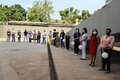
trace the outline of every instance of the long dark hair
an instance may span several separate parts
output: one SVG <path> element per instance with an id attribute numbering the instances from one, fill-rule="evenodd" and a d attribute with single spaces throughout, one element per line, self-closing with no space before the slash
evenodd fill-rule
<path id="1" fill-rule="evenodd" d="M 85 32 L 85 33 L 89 33 L 87 31 L 87 28 L 83 28 L 83 29 Z M 82 36 L 84 33 L 84 32 L 83 31 Z"/>
<path id="2" fill-rule="evenodd" d="M 95 35 L 95 39 L 98 34 L 98 30 L 97 29 L 93 29 L 91 37 L 92 37 L 94 36 L 93 32 L 96 31 L 97 33 Z"/>

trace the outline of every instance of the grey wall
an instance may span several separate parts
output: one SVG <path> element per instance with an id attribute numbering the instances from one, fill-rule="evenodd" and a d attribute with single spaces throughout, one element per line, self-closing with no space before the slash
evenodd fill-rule
<path id="1" fill-rule="evenodd" d="M 79 28 L 81 32 L 82 28 L 86 27 L 88 30 L 89 38 L 90 38 L 92 30 L 95 28 L 98 29 L 99 35 L 100 37 L 105 34 L 106 27 L 107 29 L 108 27 L 112 29 L 112 34 L 119 33 L 120 33 L 120 0 L 113 0 L 112 2 L 104 7 L 93 15 L 84 21 L 80 23 L 77 27 L 74 28 L 69 32 L 72 37 L 74 33 L 76 28 Z M 71 46 L 72 48 L 74 47 L 72 46 Z M 100 53 L 99 51 L 98 53 Z M 98 56 L 100 56 L 99 54 Z"/>

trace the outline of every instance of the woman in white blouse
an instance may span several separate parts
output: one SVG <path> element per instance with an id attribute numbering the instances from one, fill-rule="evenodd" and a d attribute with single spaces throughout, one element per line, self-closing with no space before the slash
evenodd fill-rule
<path id="1" fill-rule="evenodd" d="M 81 43 L 83 47 L 82 48 L 82 58 L 79 59 L 84 60 L 86 60 L 86 47 L 88 35 L 87 30 L 86 28 L 83 28 L 83 31 L 82 36 L 80 42 Z"/>

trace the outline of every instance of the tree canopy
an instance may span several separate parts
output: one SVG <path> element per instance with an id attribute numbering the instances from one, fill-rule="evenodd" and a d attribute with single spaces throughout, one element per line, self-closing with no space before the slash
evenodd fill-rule
<path id="1" fill-rule="evenodd" d="M 41 1 L 35 1 L 32 8 L 29 8 L 28 20 L 30 21 L 41 22 L 46 22 L 50 20 L 51 20 L 51 18 L 50 14 L 54 14 L 53 6 L 51 1 L 45 0 Z"/>
<path id="2" fill-rule="evenodd" d="M 85 20 L 86 19 L 91 15 L 88 10 L 82 10 L 82 14 L 80 14 L 80 10 L 76 9 L 75 9 L 72 7 L 68 8 L 67 8 L 63 10 L 60 10 L 59 13 L 61 17 L 61 21 L 62 20 L 67 23 L 74 24 L 75 24 L 77 19 L 78 19 L 78 22 L 82 21 L 80 20 Z"/>
<path id="3" fill-rule="evenodd" d="M 0 8 L 0 21 L 12 20 L 17 21 L 23 21 L 24 20 L 25 21 L 26 20 L 26 16 L 27 12 L 25 10 L 21 5 L 17 4 L 13 5 L 9 7 L 10 6 L 4 5 L 4 7 L 1 3 Z"/>

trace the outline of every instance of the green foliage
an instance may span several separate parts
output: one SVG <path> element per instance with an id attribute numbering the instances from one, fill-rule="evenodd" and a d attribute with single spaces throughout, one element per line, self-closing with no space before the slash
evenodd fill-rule
<path id="1" fill-rule="evenodd" d="M 7 17 L 4 12 L 0 9 L 0 21 L 5 21 L 6 17 Z"/>
<path id="2" fill-rule="evenodd" d="M 88 10 L 82 10 L 82 15 L 80 15 L 80 10 L 76 9 L 75 9 L 72 7 L 68 8 L 64 9 L 66 10 L 60 10 L 59 13 L 61 17 L 61 21 L 62 19 L 64 23 L 66 23 L 75 24 L 77 19 L 78 19 L 79 23 L 81 20 L 84 20 L 88 18 L 90 15 L 91 17 L 91 15 Z"/>
<path id="3" fill-rule="evenodd" d="M 53 2 L 46 0 L 42 0 L 44 1 L 35 1 L 32 8 L 29 8 L 28 20 L 30 21 L 41 22 L 46 22 L 50 20 L 51 18 L 50 14 L 54 14 L 52 3 Z"/>
<path id="4" fill-rule="evenodd" d="M 25 21 L 26 20 L 26 16 L 27 12 L 25 10 L 21 5 L 17 4 L 13 5 L 9 7 L 6 5 L 3 6 L 1 3 L 0 8 L 0 15 L 1 13 L 0 17 L 0 21 L 12 20 L 17 21 L 23 21 L 24 20 Z"/>
<path id="5" fill-rule="evenodd" d="M 94 11 L 95 14 L 96 12 L 102 9 L 100 8 Z"/>

